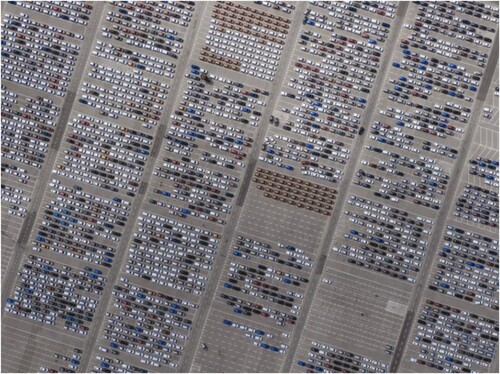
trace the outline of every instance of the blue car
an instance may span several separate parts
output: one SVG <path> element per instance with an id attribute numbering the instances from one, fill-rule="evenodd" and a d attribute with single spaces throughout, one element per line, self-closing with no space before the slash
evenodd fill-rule
<path id="1" fill-rule="evenodd" d="M 232 322 L 226 319 L 222 321 L 224 322 L 223 323 L 226 325 L 231 326 L 232 324 Z"/>

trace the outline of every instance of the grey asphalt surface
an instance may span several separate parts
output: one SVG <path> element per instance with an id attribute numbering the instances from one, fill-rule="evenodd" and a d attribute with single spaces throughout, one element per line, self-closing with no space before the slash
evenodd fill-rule
<path id="1" fill-rule="evenodd" d="M 194 37 L 200 28 L 201 20 L 208 5 L 203 3 L 192 20 L 181 57 L 178 61 L 178 70 L 169 90 L 168 101 L 163 110 L 163 114 L 156 132 L 150 158 L 145 168 L 140 189 L 133 202 L 124 234 L 116 251 L 117 255 L 113 269 L 109 273 L 106 287 L 101 297 L 96 316 L 85 342 L 80 370 L 87 372 L 93 369 L 89 366 L 96 354 L 96 344 L 104 327 L 105 313 L 111 301 L 111 292 L 120 275 L 128 254 L 129 245 L 139 215 L 143 210 L 145 197 L 152 186 L 150 181 L 163 141 L 163 137 L 169 126 L 169 117 L 178 101 L 184 79 L 184 71 L 196 49 L 192 46 L 198 41 Z M 404 369 L 403 364 L 418 306 L 424 296 L 433 260 L 457 192 L 460 176 L 467 159 L 489 87 L 497 65 L 499 40 L 497 32 L 481 86 L 472 110 L 472 114 L 450 177 L 450 186 L 438 214 L 421 272 L 413 290 L 391 364 L 391 373 Z M 51 171 L 57 156 L 74 102 L 78 94 L 78 87 L 89 57 L 106 3 L 94 3 L 94 12 L 101 11 L 101 17 L 91 17 L 81 54 L 68 90 L 46 160 L 35 187 L 29 209 L 21 229 L 19 238 L 5 274 L 2 289 L 2 317 L 4 314 L 5 300 L 12 292 L 16 275 L 26 250 L 30 248 L 29 240 L 47 186 L 52 175 Z M 248 194 L 251 179 L 256 167 L 261 145 L 269 127 L 269 120 L 280 94 L 279 89 L 273 89 L 256 133 L 254 146 L 249 156 L 247 166 L 241 179 L 241 186 L 222 236 L 219 248 L 219 256 L 214 265 L 196 314 L 191 335 L 183 353 L 178 370 L 182 372 L 193 371 L 193 367 L 205 326 L 214 303 L 215 295 L 233 238 Z M 297 322 L 293 339 L 283 361 L 282 372 L 289 372 L 305 332 L 306 323 L 321 280 L 328 252 L 342 216 L 351 183 L 361 156 L 367 133 L 363 136 L 357 136 L 351 147 L 351 157 L 346 166 L 344 176 L 338 188 L 339 193 L 332 215 L 329 219 L 317 254 L 317 258 Z M 400 3 L 393 26 L 395 31 L 385 45 L 391 52 L 384 55 L 369 102 L 361 119 L 362 126 L 367 129 L 372 122 L 385 78 L 390 68 L 392 45 L 396 43 L 409 3 Z M 41 348 L 36 337 L 51 331 L 49 326 L 44 326 L 29 320 L 23 321 L 22 326 L 27 328 L 28 344 L 22 346 L 21 358 L 16 370 L 20 372 L 28 371 L 26 364 L 32 355 Z M 272 87 L 282 87 L 294 48 L 291 43 L 297 39 L 300 27 L 291 28 L 280 65 L 284 66 L 278 72 Z M 292 24 L 299 24 L 307 3 L 299 2 L 294 12 Z M 492 372 L 499 366 L 497 356 Z M 8 315 L 8 322 L 19 318 Z M 73 336 L 66 335 L 69 343 Z"/>
<path id="2" fill-rule="evenodd" d="M 71 82 L 68 88 L 68 93 L 61 106 L 61 110 L 57 125 L 43 166 L 34 189 L 29 208 L 21 229 L 19 236 L 2 283 L 2 310 L 1 315 L 4 316 L 4 309 L 7 297 L 11 292 L 16 276 L 18 270 L 24 254 L 29 245 L 28 241 L 47 186 L 52 175 L 52 169 L 58 153 L 76 97 L 78 88 L 91 51 L 96 33 L 100 22 L 100 17 L 91 17 L 81 49 L 80 57 L 75 68 Z M 95 3 L 94 12 L 102 12 L 105 3 Z"/>
<path id="3" fill-rule="evenodd" d="M 5 305 L 7 297 L 11 294 L 14 283 L 17 278 L 16 275 L 26 250 L 30 249 L 28 242 L 45 192 L 48 187 L 49 180 L 52 176 L 52 169 L 55 161 L 66 130 L 68 121 L 78 92 L 77 90 L 81 81 L 80 79 L 86 66 L 93 44 L 94 38 L 98 30 L 98 25 L 100 21 L 100 17 L 92 17 L 89 21 L 88 30 L 81 48 L 81 54 L 74 71 L 73 76 L 68 88 L 68 93 L 61 105 L 61 111 L 53 138 L 45 160 L 34 189 L 29 208 L 8 266 L 2 284 L 2 318 L 4 315 Z M 15 370 L 16 372 L 25 372 L 29 370 L 25 364 L 37 349 L 37 336 L 39 336 L 42 329 L 47 328 L 46 325 L 26 321 L 23 325 L 29 326 L 29 331 L 26 331 L 28 345 L 18 347 L 22 350 L 21 356 L 24 360 L 20 359 Z M 95 3 L 94 12 L 101 12 L 105 3 Z"/>
<path id="4" fill-rule="evenodd" d="M 354 173 L 358 164 L 366 134 L 365 134 L 356 138 L 351 151 L 351 157 L 345 169 L 345 174 L 338 188 L 338 196 L 336 200 L 332 215 L 327 225 L 328 229 L 325 231 L 318 254 L 319 259 L 316 264 L 310 281 L 309 290 L 313 290 L 305 294 L 303 302 L 304 306 L 296 324 L 296 334 L 290 345 L 282 372 L 289 372 L 300 340 L 303 333 L 304 329 L 314 297 L 317 291 L 323 267 L 341 216 L 344 209 L 344 205 Z M 371 124 L 382 88 L 382 84 L 390 65 L 391 54 L 386 52 L 381 63 L 381 69 L 373 86 L 376 91 L 371 93 L 371 97 L 361 119 L 361 123 L 368 127 Z M 400 27 L 403 22 L 406 12 L 409 3 L 399 3 L 393 28 L 399 31 Z M 387 42 L 387 48 L 397 39 L 399 32 L 394 32 Z"/>
<path id="5" fill-rule="evenodd" d="M 241 183 L 241 188 L 238 195 L 230 218 L 222 234 L 225 238 L 220 247 L 221 256 L 212 270 L 212 276 L 207 284 L 206 291 L 200 304 L 196 323 L 193 329 L 199 329 L 200 333 L 196 337 L 192 336 L 192 344 L 186 347 L 180 369 L 181 372 L 191 371 L 194 357 L 199 346 L 201 337 L 215 294 L 222 270 L 237 226 L 241 215 L 242 205 L 246 198 L 252 177 L 254 173 L 260 151 L 260 147 L 267 132 L 269 126 L 270 118 L 274 110 L 275 103 L 278 99 L 280 94 L 279 90 L 275 90 L 270 93 L 269 101 L 263 114 L 249 159 L 247 167 Z M 308 3 L 297 3 L 297 8 L 294 12 L 294 17 L 292 23 L 299 21 Z M 273 85 L 280 87 L 288 69 L 284 68 L 279 70 Z M 281 57 L 281 64 L 288 65 L 294 47 L 290 46 Z M 291 29 L 290 40 L 295 40 L 299 32 L 299 28 Z M 214 275 L 219 273 L 219 277 Z"/>
<path id="6" fill-rule="evenodd" d="M 100 298 L 101 302 L 96 313 L 97 319 L 93 322 L 94 327 L 87 337 L 84 350 L 85 353 L 81 361 L 81 367 L 86 368 L 86 372 L 90 372 L 93 367 L 89 367 L 91 360 L 96 354 L 95 350 L 97 347 L 95 344 L 106 324 L 103 322 L 105 318 L 105 312 L 112 301 L 111 293 L 121 273 L 122 268 L 129 253 L 128 250 L 136 225 L 138 216 L 143 210 L 144 200 L 146 196 L 148 183 L 151 177 L 164 140 L 164 136 L 170 125 L 170 114 L 173 110 L 179 94 L 184 76 L 185 67 L 190 58 L 192 52 L 192 48 L 195 38 L 187 35 L 186 40 L 186 44 L 183 49 L 183 55 L 179 58 L 177 74 L 174 78 L 168 93 L 168 101 L 164 108 L 163 114 L 160 119 L 158 128 L 156 132 L 151 150 L 151 156 L 146 165 L 143 175 L 143 183 L 137 196 L 135 197 L 131 207 L 130 215 L 124 230 L 124 235 L 116 252 L 117 254 L 114 266 L 114 270 L 109 273 L 107 285 Z M 197 18 L 192 18 L 193 25 L 189 32 L 195 35 L 198 29 L 200 18 L 206 5 L 203 2 L 202 8 L 197 10 Z"/>
<path id="7" fill-rule="evenodd" d="M 459 154 L 454 165 L 453 171 L 450 177 L 450 185 L 440 210 L 436 219 L 432 238 L 429 243 L 422 267 L 422 271 L 418 278 L 408 305 L 408 311 L 415 311 L 420 303 L 428 281 L 429 274 L 432 268 L 432 264 L 440 242 L 450 209 L 453 209 L 453 202 L 456 195 L 461 173 L 467 160 L 468 153 L 474 137 L 474 133 L 478 125 L 484 102 L 492 81 L 498 61 L 498 56 L 499 38 L 497 33 L 493 44 L 492 53 L 488 61 L 485 72 L 472 112 L 467 131 L 463 140 Z M 407 337 L 399 340 L 395 348 L 395 354 L 391 364 L 392 371 L 399 371 L 405 348 L 408 344 L 409 334 L 404 335 L 404 330 L 411 328 L 416 312 L 407 320 L 405 320 L 401 337 Z"/>

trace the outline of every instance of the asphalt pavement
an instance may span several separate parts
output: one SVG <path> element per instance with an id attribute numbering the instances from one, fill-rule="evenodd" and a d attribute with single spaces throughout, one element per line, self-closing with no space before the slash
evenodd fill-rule
<path id="1" fill-rule="evenodd" d="M 184 69 L 190 59 L 192 52 L 192 46 L 195 40 L 194 35 L 196 35 L 203 12 L 206 4 L 202 3 L 200 8 L 197 9 L 195 15 L 192 20 L 193 24 L 189 31 L 192 35 L 186 35 L 186 43 L 183 48 L 183 54 L 179 59 L 177 66 L 177 73 L 173 80 L 171 87 L 168 93 L 168 101 L 163 110 L 154 139 L 150 154 L 152 155 L 147 162 L 143 173 L 142 180 L 146 182 L 141 187 L 138 195 L 135 197 L 131 207 L 130 215 L 124 230 L 124 234 L 117 249 L 113 271 L 110 272 L 107 281 L 107 286 L 100 298 L 101 302 L 96 313 L 97 318 L 94 322 L 94 327 L 90 332 L 85 342 L 84 355 L 81 361 L 81 367 L 86 368 L 86 372 L 93 370 L 90 366 L 91 359 L 95 356 L 96 342 L 106 325 L 105 318 L 105 312 L 113 300 L 111 293 L 120 275 L 124 264 L 129 254 L 130 243 L 137 223 L 137 219 L 139 215 L 143 210 L 144 200 L 148 192 L 146 187 L 150 186 L 149 182 L 155 167 L 164 140 L 164 136 L 170 125 L 170 114 L 174 109 L 180 91 L 184 76 Z"/>
<path id="2" fill-rule="evenodd" d="M 245 200 L 258 160 L 260 148 L 268 129 L 271 116 L 280 94 L 279 89 L 271 91 L 269 99 L 266 108 L 261 117 L 261 122 L 258 128 L 252 151 L 249 156 L 249 160 L 241 183 L 241 187 L 231 214 L 230 218 L 222 234 L 224 239 L 221 243 L 219 249 L 221 256 L 212 269 L 212 274 L 220 274 L 225 262 L 227 252 L 229 251 L 232 240 L 241 215 L 242 205 Z M 191 371 L 196 351 L 199 347 L 201 338 L 207 318 L 213 302 L 220 276 L 211 276 L 207 283 L 206 290 L 199 307 L 197 319 L 192 329 L 198 329 L 202 326 L 198 335 L 192 337 L 192 344 L 187 347 L 184 352 L 182 364 L 180 367 L 181 372 Z M 284 49 L 284 53 L 281 57 L 280 64 L 284 64 L 284 68 L 280 69 L 272 86 L 280 87 L 285 77 L 293 49 L 293 45 L 288 48 Z M 297 7 L 294 11 L 292 23 L 299 22 L 308 3 L 297 3 Z M 289 40 L 296 40 L 300 28 L 293 28 L 288 36 Z"/>
<path id="3" fill-rule="evenodd" d="M 1 314 L 3 317 L 6 300 L 11 291 L 16 279 L 16 275 L 26 249 L 30 248 L 29 238 L 46 189 L 48 188 L 49 179 L 53 176 L 52 171 L 58 152 L 66 130 L 69 119 L 78 91 L 82 76 L 88 61 L 100 21 L 100 17 L 90 17 L 85 38 L 80 51 L 80 57 L 75 67 L 71 81 L 68 87 L 68 93 L 65 97 L 61 105 L 61 111 L 59 117 L 48 152 L 34 189 L 29 208 L 22 226 L 20 232 L 18 239 L 8 266 L 4 275 L 2 285 L 2 298 L 1 302 L 2 308 Z M 103 10 L 105 3 L 100 3 L 95 3 L 93 12 L 104 14 Z M 38 95 L 41 92 L 36 91 Z"/>
<path id="4" fill-rule="evenodd" d="M 456 195 L 463 167 L 467 163 L 467 159 L 470 147 L 474 138 L 474 133 L 480 121 L 480 115 L 482 115 L 482 109 L 491 84 L 496 84 L 490 79 L 493 77 L 498 61 L 498 55 L 499 39 L 497 33 L 493 42 L 492 53 L 488 61 L 483 79 L 476 98 L 475 104 L 471 110 L 472 114 L 457 158 L 454 165 L 450 180 L 449 187 L 441 208 L 435 220 L 434 230 L 421 268 L 422 270 L 418 278 L 408 305 L 408 310 L 414 312 L 410 319 L 404 323 L 413 324 L 416 310 L 420 303 L 427 284 L 432 265 L 442 237 L 444 228 L 447 223 L 447 219 L 450 209 L 454 208 L 453 202 Z M 395 352 L 399 352 L 394 357 L 391 364 L 391 369 L 395 372 L 400 370 L 401 361 L 404 356 L 405 349 L 408 345 L 409 334 L 405 336 L 401 335 L 395 348 Z"/>
<path id="5" fill-rule="evenodd" d="M 283 372 L 289 372 L 300 340 L 302 336 L 312 303 L 317 291 L 319 282 L 321 278 L 321 273 L 315 269 L 323 269 L 337 227 L 344 210 L 344 205 L 353 177 L 361 155 L 366 134 L 356 137 L 351 149 L 351 157 L 346 166 L 345 170 L 345 174 L 338 188 L 338 195 L 334 207 L 333 212 L 327 225 L 327 229 L 324 234 L 318 253 L 318 260 L 315 265 L 309 286 L 309 290 L 304 297 L 303 304 L 303 308 L 296 324 L 296 334 L 290 345 L 285 361 L 285 365 L 282 369 Z M 382 84 L 390 65 L 391 57 L 391 53 L 385 53 L 380 64 L 381 69 L 374 83 L 374 92 L 372 92 L 369 100 L 361 119 L 361 124 L 368 126 L 371 124 L 382 88 Z M 392 29 L 398 31 L 393 33 L 387 41 L 387 48 L 389 48 L 399 35 L 399 31 L 405 17 L 406 11 L 408 7 L 408 3 L 404 2 L 399 4 Z"/>

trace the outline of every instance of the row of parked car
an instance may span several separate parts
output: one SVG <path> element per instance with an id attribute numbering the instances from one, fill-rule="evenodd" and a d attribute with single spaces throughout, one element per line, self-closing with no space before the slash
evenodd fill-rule
<path id="1" fill-rule="evenodd" d="M 487 226 L 494 228 L 498 227 L 499 210 L 498 197 L 498 191 L 492 190 L 467 183 L 455 203 L 455 208 L 454 217 Z"/>
<path id="2" fill-rule="evenodd" d="M 11 240 L 6 240 L 2 248 L 6 264 L 27 213 L 28 204 L 36 182 L 48 152 L 60 113 L 60 102 L 67 93 L 80 52 L 83 38 L 82 28 L 86 25 L 93 8 L 91 4 L 55 2 L 31 2 L 9 1 L 9 10 L 3 13 L 1 49 L 2 61 L 2 172 L 2 191 L 13 190 L 16 196 L 7 197 L 2 193 L 2 201 L 8 201 L 1 213 L 10 215 L 12 222 L 6 234 Z M 23 87 L 18 92 L 16 87 Z M 43 14 L 42 18 L 35 15 Z"/>
<path id="3" fill-rule="evenodd" d="M 102 292 L 106 280 L 101 271 L 95 268 L 86 267 L 82 270 L 59 264 L 38 255 L 29 255 L 18 274 L 19 282 L 16 286 L 13 295 L 7 299 L 5 310 L 11 314 L 21 316 L 38 323 L 50 325 L 84 336 L 88 334 L 90 324 L 93 320 L 98 301 L 97 294 Z"/>
<path id="4" fill-rule="evenodd" d="M 326 215 L 331 215 L 331 210 L 335 201 L 337 192 L 336 190 L 300 179 L 266 169 L 258 167 L 252 179 L 256 184 L 256 188 L 263 191 L 264 197 L 271 198 L 278 201 L 285 202 L 294 206 Z"/>
<path id="5" fill-rule="evenodd" d="M 2 159 L 9 159 L 18 163 L 27 165 L 32 168 L 37 169 L 41 169 L 48 150 L 49 145 L 55 130 L 56 120 L 60 112 L 59 108 L 53 105 L 52 100 L 40 97 L 28 97 L 20 99 L 17 94 L 4 87 L 2 94 L 3 98 L 2 119 L 3 136 L 2 143 Z"/>
<path id="6" fill-rule="evenodd" d="M 146 212 L 139 217 L 138 225 L 132 242 L 126 267 L 126 273 L 163 286 L 198 295 L 202 294 L 205 289 L 206 282 L 218 250 L 219 234 L 169 218 Z"/>
<path id="7" fill-rule="evenodd" d="M 383 373 L 388 372 L 389 368 L 388 363 L 382 362 L 363 355 L 357 354 L 351 352 L 332 345 L 326 344 L 313 340 L 310 344 L 310 352 L 307 352 L 307 358 L 297 361 L 296 364 L 304 369 L 309 373 L 326 372 L 363 372 Z"/>
<path id="8" fill-rule="evenodd" d="M 347 5 L 336 8 L 325 3 L 313 2 L 306 11 L 294 69 L 287 79 L 287 87 L 281 92 L 282 110 L 288 117 L 275 131 L 279 135 L 269 136 L 265 146 L 266 154 L 259 157 L 265 162 L 291 170 L 300 169 L 303 176 L 315 178 L 328 182 L 339 183 L 342 178 L 344 165 L 350 157 L 349 148 L 357 134 L 362 135 L 365 130 L 361 125 L 361 118 L 368 102 L 384 50 L 383 45 L 390 31 L 391 19 L 384 22 L 370 18 L 365 12 L 376 13 L 379 9 L 354 3 L 354 7 Z M 394 7 L 392 2 L 384 13 L 391 14 Z M 363 14 L 357 11 L 358 7 L 363 8 Z M 327 36 L 323 30 L 330 31 Z M 286 136 L 281 135 L 285 130 Z"/>
<path id="9" fill-rule="evenodd" d="M 351 206 L 344 213 L 348 218 L 341 231 L 343 235 L 339 240 L 342 244 L 338 242 L 332 247 L 332 251 L 349 263 L 399 279 L 415 283 L 425 255 L 429 238 L 432 230 L 433 221 L 425 217 L 411 213 L 355 195 L 351 195 L 346 202 Z"/>
<path id="10" fill-rule="evenodd" d="M 277 67 L 290 26 L 290 19 L 274 15 L 274 14 L 238 3 L 226 2 L 214 4 L 211 23 L 206 40 L 201 52 L 200 60 L 240 72 L 246 75 L 273 82 L 277 71 Z"/>
<path id="11" fill-rule="evenodd" d="M 498 290 L 498 240 L 491 237 L 477 234 L 459 227 L 448 225 L 443 239 L 443 246 L 438 254 L 439 258 L 433 279 L 428 288 L 475 304 L 498 310 L 498 301 L 496 297 Z"/>
<path id="12" fill-rule="evenodd" d="M 449 185 L 451 165 L 457 157 L 464 130 L 470 119 L 472 99 L 477 93 L 484 69 L 479 60 L 488 58 L 488 46 L 475 46 L 476 52 L 472 52 L 472 47 L 459 39 L 454 42 L 453 48 L 461 47 L 478 58 L 467 64 L 456 61 L 451 62 L 446 54 L 447 43 L 443 23 L 425 33 L 419 28 L 427 29 L 418 23 L 435 17 L 430 10 L 442 5 L 420 4 L 410 5 L 409 12 L 417 12 L 419 19 L 405 26 L 409 30 L 401 33 L 400 50 L 396 52 L 385 83 L 382 89 L 382 96 L 388 100 L 379 101 L 377 110 L 353 184 L 372 192 L 364 199 L 378 205 L 383 198 L 388 209 L 410 210 L 413 204 L 423 222 L 431 220 L 435 213 L 431 210 L 440 210 Z M 349 231 L 344 234 L 348 240 L 358 242 L 355 246 L 335 247 L 335 251 L 344 254 L 347 261 L 365 267 L 366 250 L 379 251 L 370 235 L 356 229 L 354 230 L 362 233 L 362 237 Z M 430 229 L 418 239 L 421 252 L 413 267 L 418 270 L 428 243 L 425 239 L 430 233 Z M 345 211 L 351 223 L 360 224 L 372 217 L 357 218 L 358 212 Z M 476 30 L 477 34 L 491 35 L 493 28 L 486 26 Z M 385 269 L 385 274 L 405 280 L 389 269 Z M 384 216 L 374 216 L 374 225 L 383 222 Z M 414 282 L 416 278 L 415 272 L 408 280 Z M 383 246 L 388 247 L 382 238 L 378 238 Z M 358 252 L 364 243 L 364 251 Z M 470 22 L 464 17 L 463 24 Z M 370 256 L 381 256 L 376 252 Z M 428 48 L 432 43 L 434 50 Z M 477 70 L 470 68 L 471 63 Z M 385 267 L 394 265 L 385 263 Z M 427 214 L 425 208 L 430 208 Z M 438 9 L 441 13 L 446 11 Z"/>
<path id="13" fill-rule="evenodd" d="M 412 344 L 418 348 L 418 357 L 412 357 L 410 361 L 421 365 L 425 365 L 431 369 L 448 372 L 475 372 L 483 370 L 491 365 L 498 345 L 498 332 L 499 326 L 497 321 L 427 299 L 423 305 L 417 324 L 417 333 Z"/>
<path id="14" fill-rule="evenodd" d="M 30 18 L 28 14 L 22 13 L 20 15 L 6 14 L 4 21 L 5 26 L 2 30 L 2 58 L 5 62 L 4 80 L 24 85 L 48 94 L 61 97 L 65 95 L 75 67 L 81 44 L 80 37 L 74 33 L 54 27 Z"/>
<path id="15" fill-rule="evenodd" d="M 191 329 L 193 315 L 198 306 L 189 301 L 141 286 L 127 278 L 120 277 L 119 285 L 115 285 L 112 294 L 112 305 L 106 315 L 106 323 L 96 358 L 97 365 L 93 370 L 106 372 L 125 371 L 138 371 L 146 369 L 134 367 L 126 362 L 133 358 L 143 366 L 157 368 L 163 367 L 176 369 L 183 350 L 188 338 L 188 334 Z"/>
<path id="16" fill-rule="evenodd" d="M 40 367 L 39 372 L 50 373 L 64 372 L 73 373 L 77 371 L 81 363 L 81 359 L 83 350 L 79 348 L 72 348 L 71 355 L 67 354 L 55 353 L 53 356 L 55 360 L 58 365 L 64 365 L 55 368 L 56 365 L 50 365 L 54 367 L 50 367 L 44 366 Z"/>
<path id="17" fill-rule="evenodd" d="M 499 185 L 499 160 L 492 160 L 477 155 L 476 159 L 469 160 L 470 165 L 469 170 L 469 174 L 484 179 L 484 183 L 492 188 L 498 189 Z"/>
<path id="18" fill-rule="evenodd" d="M 171 214 L 182 217 L 193 216 L 220 224 L 225 224 L 225 218 L 231 211 L 233 198 L 240 184 L 240 176 L 246 164 L 245 159 L 251 150 L 254 135 L 262 113 L 260 111 L 266 104 L 268 92 L 212 74 L 196 65 L 192 65 L 190 72 L 186 74 L 188 84 L 178 108 L 171 116 L 172 125 L 165 135 L 163 151 L 166 156 L 155 168 L 154 174 L 161 184 L 153 191 L 157 194 L 148 202 L 169 209 Z"/>
<path id="19" fill-rule="evenodd" d="M 85 27 L 88 23 L 89 17 L 93 8 L 92 4 L 81 2 L 76 2 L 70 3 L 59 1 L 55 1 L 50 3 L 39 1 L 28 2 L 18 1 L 9 1 L 9 4 L 16 5 L 36 13 L 49 15 L 74 24 Z"/>
<path id="20" fill-rule="evenodd" d="M 153 137 L 141 131 L 132 130 L 127 127 L 79 113 L 71 122 L 65 143 L 63 154 L 59 158 L 52 173 L 89 185 L 132 197 L 136 195 L 146 163 L 149 158 Z"/>
<path id="21" fill-rule="evenodd" d="M 307 275 L 312 265 L 313 259 L 302 250 L 289 245 L 279 245 L 275 248 L 269 244 L 239 235 L 232 253 L 234 258 L 229 264 L 223 286 L 227 291 L 229 295 L 220 294 L 235 314 L 242 314 L 249 317 L 255 315 L 257 319 L 270 318 L 279 326 L 294 325 L 300 310 L 300 301 L 303 297 L 308 281 Z M 261 305 L 261 299 L 270 302 L 272 306 Z M 252 259 L 259 259 L 258 266 L 251 263 Z M 277 282 L 285 284 L 279 287 L 275 285 Z M 232 299 L 239 295 L 241 299 Z M 243 294 L 233 294 L 239 291 Z"/>

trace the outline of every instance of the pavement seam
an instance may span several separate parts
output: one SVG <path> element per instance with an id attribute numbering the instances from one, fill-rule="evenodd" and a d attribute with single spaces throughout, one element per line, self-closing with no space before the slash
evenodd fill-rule
<path id="1" fill-rule="evenodd" d="M 113 267 L 114 271 L 110 271 L 107 279 L 106 288 L 100 298 L 99 310 L 95 312 L 98 316 L 95 322 L 95 329 L 92 336 L 87 339 L 85 343 L 84 356 L 81 361 L 80 368 L 86 368 L 85 372 L 89 372 L 90 366 L 95 348 L 102 331 L 106 327 L 105 314 L 112 302 L 111 293 L 115 284 L 117 284 L 129 252 L 129 247 L 140 215 L 143 210 L 147 192 L 147 189 L 142 196 L 139 193 L 132 204 L 136 205 L 134 215 L 130 216 L 126 226 L 125 225 L 123 240 L 119 242 L 116 251 L 118 259 Z M 175 109 L 177 98 L 182 87 L 185 66 L 186 67 L 193 50 L 184 45 L 183 50 L 183 54 L 178 60 L 177 65 L 176 76 L 170 81 L 170 89 L 167 95 L 168 102 L 165 106 L 155 133 L 152 148 L 151 157 L 148 161 L 141 179 L 143 183 L 151 186 L 152 175 L 155 169 L 156 162 L 159 157 L 165 133 L 170 128 L 169 124 L 170 115 Z M 194 25 L 192 29 L 187 28 L 185 38 L 187 40 L 194 40 L 200 24 L 199 23 Z M 201 17 L 206 4 L 202 2 L 198 11 L 198 17 Z M 193 19 L 193 23 L 198 21 Z"/>
<path id="2" fill-rule="evenodd" d="M 441 240 L 446 223 L 447 225 L 450 210 L 453 208 L 452 203 L 455 198 L 457 189 L 461 178 L 462 170 L 464 165 L 474 138 L 475 133 L 479 127 L 479 117 L 482 112 L 481 110 L 484 106 L 486 96 L 491 85 L 497 83 L 483 78 L 476 99 L 476 101 L 471 111 L 473 114 L 470 119 L 467 130 L 460 145 L 461 151 L 452 167 L 449 183 L 451 188 L 447 190 L 446 195 L 442 203 L 442 208 L 437 215 L 435 219 L 436 225 L 431 237 L 429 240 L 428 251 L 425 255 L 423 263 L 421 267 L 425 273 L 421 274 L 410 297 L 410 301 L 406 310 L 414 312 L 407 322 L 412 326 L 423 297 L 433 265 L 438 246 Z M 489 58 L 483 74 L 492 70 L 498 65 L 498 54 L 499 36 L 497 32 L 493 43 L 492 54 Z M 396 347 L 401 344 L 403 347 L 400 357 L 394 356 L 391 365 L 391 371 L 396 372 L 399 370 L 411 336 L 410 332 L 404 341 L 398 341 Z"/>
<path id="3" fill-rule="evenodd" d="M 320 284 L 321 275 L 316 273 L 316 268 L 322 266 L 319 260 L 325 254 L 325 263 L 328 258 L 329 249 L 336 232 L 354 174 L 354 171 L 359 162 L 365 141 L 367 137 L 363 135 L 357 137 L 353 143 L 351 151 L 352 157 L 344 169 L 346 172 L 342 181 L 338 187 L 338 196 L 334 206 L 332 214 L 326 226 L 317 255 L 318 260 L 314 266 L 310 283 L 306 292 L 303 302 L 304 307 L 299 316 L 297 323 L 300 327 L 300 331 L 296 331 L 292 336 L 296 336 L 291 343 L 285 360 L 285 364 L 282 368 L 282 372 L 290 372 L 300 342 L 304 337 L 306 330 L 306 326 L 309 319 L 310 311 Z M 381 71 L 373 85 L 376 95 L 369 96 L 373 106 L 363 113 L 362 117 L 360 122 L 370 125 L 377 108 L 377 103 L 382 91 L 382 87 L 389 69 L 390 61 L 395 49 L 392 50 L 389 39 L 386 47 L 391 53 L 384 56 L 386 61 L 385 65 L 381 62 Z M 397 12 L 404 14 L 395 17 L 394 24 L 390 26 L 394 31 L 392 38 L 398 38 L 401 28 L 397 26 L 402 24 L 406 15 L 408 3 L 399 3 Z"/>
<path id="4" fill-rule="evenodd" d="M 3 316 L 7 297 L 11 294 L 17 278 L 17 272 L 21 264 L 26 249 L 28 249 L 28 241 L 33 230 L 36 219 L 46 192 L 50 187 L 48 182 L 52 174 L 53 167 L 57 160 L 59 149 L 67 129 L 67 124 L 71 114 L 71 110 L 65 115 L 61 115 L 65 107 L 72 108 L 75 102 L 82 76 L 91 53 L 90 47 L 84 62 L 80 58 L 71 79 L 71 85 L 76 85 L 76 91 L 68 93 L 61 103 L 61 114 L 58 120 L 55 133 L 50 145 L 46 160 L 41 169 L 37 180 L 33 189 L 33 194 L 31 198 L 32 205 L 28 205 L 29 211 L 26 216 L 18 235 L 16 244 L 14 248 L 8 265 L 2 279 L 2 287 L 1 316 Z M 92 46 L 97 32 L 97 27 L 94 28 L 90 27 L 91 33 L 86 39 Z M 96 24 L 100 24 L 100 17 Z M 52 157 L 52 161 L 47 161 Z"/>
<path id="5" fill-rule="evenodd" d="M 226 241 L 220 250 L 221 254 L 216 265 L 214 266 L 212 276 L 211 282 L 199 305 L 199 309 L 204 315 L 196 323 L 192 330 L 197 330 L 199 325 L 203 322 L 203 326 L 201 330 L 194 339 L 191 348 L 193 352 L 185 353 L 183 365 L 179 368 L 187 370 L 187 365 L 192 370 L 200 340 L 204 334 L 207 322 L 214 300 L 213 296 L 217 289 L 219 282 L 223 275 L 222 270 L 226 262 L 226 256 L 239 223 L 248 191 L 251 183 L 251 178 L 257 166 L 258 158 L 260 151 L 260 146 L 269 128 L 269 120 L 275 109 L 275 106 L 280 96 L 279 90 L 270 93 L 270 99 L 266 106 L 266 112 L 261 118 L 261 123 L 258 128 L 254 143 L 254 147 L 249 158 L 248 165 L 241 180 L 241 188 L 238 195 L 235 199 L 234 210 L 231 219 L 233 223 L 232 227 L 227 227 L 223 232 Z M 299 28 L 292 30 L 286 43 L 284 50 L 288 53 L 280 57 L 280 65 L 284 63 L 284 67 L 279 69 L 281 76 L 277 76 L 272 83 L 273 87 L 277 86 L 281 87 L 286 77 L 287 68 L 290 64 L 290 58 L 293 54 L 294 48 L 285 49 L 289 45 L 289 39 L 295 41 L 298 36 Z M 294 16 L 299 18 L 307 4 L 303 2 L 297 3 L 297 5 Z M 209 306 L 205 306 L 206 302 Z"/>

